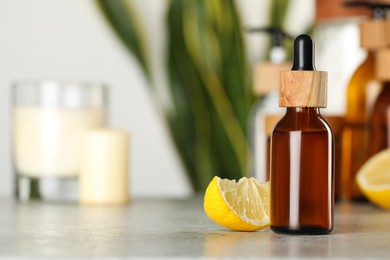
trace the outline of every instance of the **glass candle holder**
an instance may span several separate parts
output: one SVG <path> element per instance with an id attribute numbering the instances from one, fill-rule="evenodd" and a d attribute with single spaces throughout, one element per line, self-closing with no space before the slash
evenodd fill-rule
<path id="1" fill-rule="evenodd" d="M 33 199 L 56 200 L 78 200 L 78 176 L 80 169 L 80 162 L 83 139 L 89 131 L 106 126 L 107 118 L 107 91 L 103 85 L 86 83 L 72 83 L 53 81 L 21 82 L 14 85 L 12 89 L 13 102 L 12 119 L 13 160 L 15 175 L 15 192 L 18 199 L 22 201 Z"/>

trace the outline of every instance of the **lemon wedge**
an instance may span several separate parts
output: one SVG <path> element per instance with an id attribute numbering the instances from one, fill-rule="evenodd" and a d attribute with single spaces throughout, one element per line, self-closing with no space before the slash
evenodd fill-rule
<path id="1" fill-rule="evenodd" d="M 221 226 L 231 229 L 241 231 L 255 231 L 266 227 L 270 225 L 269 215 L 270 207 L 270 189 L 269 182 L 259 183 L 255 178 L 242 178 L 237 182 L 234 180 L 222 179 L 216 176 L 215 176 L 208 186 L 204 199 L 204 209 L 209 218 Z"/>
<path id="2" fill-rule="evenodd" d="M 390 148 L 377 154 L 369 159 L 361 168 L 357 174 L 356 179 L 359 187 L 365 196 L 372 202 L 378 206 L 383 208 L 390 209 Z"/>

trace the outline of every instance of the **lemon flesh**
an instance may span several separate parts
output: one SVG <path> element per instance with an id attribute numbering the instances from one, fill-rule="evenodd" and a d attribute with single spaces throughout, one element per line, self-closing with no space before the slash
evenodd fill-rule
<path id="1" fill-rule="evenodd" d="M 270 187 L 268 182 L 262 183 L 257 182 L 254 178 L 242 178 L 237 182 L 234 180 L 222 179 L 216 176 L 215 176 L 207 188 L 204 199 L 204 209 L 209 218 L 221 226 L 235 230 L 244 231 L 255 231 L 266 227 L 270 225 L 269 217 L 270 197 Z"/>
<path id="2" fill-rule="evenodd" d="M 390 148 L 377 154 L 369 159 L 362 167 L 359 171 L 356 177 L 357 182 L 359 187 L 365 196 L 372 202 L 378 206 L 383 208 L 390 209 Z"/>

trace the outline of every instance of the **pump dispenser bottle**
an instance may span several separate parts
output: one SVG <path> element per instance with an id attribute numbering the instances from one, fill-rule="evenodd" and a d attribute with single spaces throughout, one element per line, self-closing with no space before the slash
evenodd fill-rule
<path id="1" fill-rule="evenodd" d="M 342 197 L 351 200 L 359 200 L 364 198 L 357 185 L 355 178 L 357 172 L 367 159 L 368 141 L 369 130 L 368 117 L 371 111 L 374 102 L 380 90 L 380 84 L 375 75 L 375 71 L 376 53 L 378 49 L 386 46 L 388 42 L 386 35 L 386 27 L 390 23 L 385 20 L 386 11 L 390 6 L 385 4 L 378 4 L 359 1 L 351 1 L 346 4 L 350 6 L 364 6 L 372 9 L 373 13 L 372 18 L 362 22 L 360 25 L 360 36 L 361 46 L 368 51 L 366 59 L 358 68 L 353 75 L 349 83 L 347 91 L 347 107 L 342 138 Z"/>
<path id="2" fill-rule="evenodd" d="M 270 53 L 269 62 L 261 62 L 255 65 L 253 91 L 257 99 L 252 111 L 250 121 L 249 133 L 251 146 L 252 156 L 251 170 L 252 176 L 261 181 L 269 181 L 269 161 L 270 139 L 273 128 L 283 115 L 283 109 L 278 106 L 280 71 L 291 69 L 291 63 L 286 61 L 286 53 L 283 44 L 284 38 L 292 38 L 281 30 L 274 28 L 253 28 L 248 31 L 252 33 L 269 33 L 272 37 L 272 47 Z"/>
<path id="3" fill-rule="evenodd" d="M 333 225 L 333 206 L 334 202 L 333 187 L 333 160 L 334 152 L 333 135 L 329 126 L 320 113 L 320 108 L 326 107 L 327 95 L 327 72 L 316 71 L 314 65 L 314 43 L 309 35 L 300 35 L 294 41 L 294 63 L 291 71 L 283 71 L 281 75 L 279 105 L 288 109 L 274 129 L 271 139 L 271 229 L 277 233 L 302 234 L 325 234 L 331 232 Z"/>

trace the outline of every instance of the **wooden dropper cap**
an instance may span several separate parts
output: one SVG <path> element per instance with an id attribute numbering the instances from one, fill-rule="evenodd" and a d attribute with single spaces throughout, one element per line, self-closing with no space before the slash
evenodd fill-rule
<path id="1" fill-rule="evenodd" d="M 389 43 L 389 36 L 387 32 L 389 28 L 389 22 L 384 20 L 378 19 L 368 19 L 360 23 L 360 39 L 361 47 L 371 50 L 376 50 L 380 48 L 386 47 Z"/>
<path id="2" fill-rule="evenodd" d="M 321 71 L 316 71 L 314 65 L 314 42 L 309 35 L 302 34 L 297 37 L 294 42 L 294 59 L 291 71 L 282 71 L 280 84 L 279 105 L 281 107 L 313 107 L 324 108 L 327 104 L 327 72 Z"/>
<path id="3" fill-rule="evenodd" d="M 344 5 L 350 7 L 356 8 L 357 7 L 362 7 L 367 8 L 371 10 L 372 16 L 370 19 L 367 19 L 360 23 L 360 39 L 361 47 L 371 50 L 376 50 L 385 47 L 389 45 L 390 36 L 388 32 L 389 26 L 389 21 L 386 19 L 387 15 L 387 11 L 390 7 L 389 1 L 380 1 L 376 0 L 372 1 L 360 1 L 353 0 L 351 1 L 345 1 Z"/>
<path id="4" fill-rule="evenodd" d="M 390 81 L 390 69 L 389 71 L 390 65 L 390 49 L 382 49 L 377 52 L 375 68 L 376 74 L 377 79 L 380 81 Z"/>

